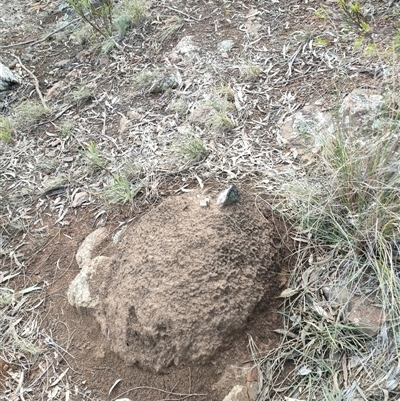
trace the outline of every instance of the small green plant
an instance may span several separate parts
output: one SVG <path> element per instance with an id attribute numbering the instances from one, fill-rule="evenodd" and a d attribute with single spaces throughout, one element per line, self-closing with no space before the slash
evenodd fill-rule
<path id="1" fill-rule="evenodd" d="M 101 52 L 104 54 L 108 54 L 116 47 L 116 43 L 115 41 L 111 39 L 108 39 L 104 41 L 101 46 Z"/>
<path id="2" fill-rule="evenodd" d="M 229 102 L 233 102 L 235 98 L 235 93 L 230 84 L 228 83 L 222 83 L 219 88 L 218 91 L 219 94 L 225 99 Z"/>
<path id="3" fill-rule="evenodd" d="M 316 11 L 315 9 L 315 15 L 317 18 L 325 20 L 327 17 L 325 8 L 321 5 Z"/>
<path id="4" fill-rule="evenodd" d="M 132 190 L 130 182 L 124 177 L 119 175 L 113 175 L 113 182 L 111 186 L 106 190 L 105 195 L 106 200 L 112 205 L 119 204 L 124 204 L 132 202 L 134 195 L 137 195 Z"/>
<path id="5" fill-rule="evenodd" d="M 79 28 L 79 29 L 75 31 L 73 36 L 76 43 L 83 46 L 89 44 L 95 36 L 92 27 L 89 25 L 84 25 Z"/>
<path id="6" fill-rule="evenodd" d="M 26 100 L 19 104 L 15 109 L 15 115 L 14 120 L 17 127 L 24 126 L 28 126 L 36 124 L 46 117 L 51 114 L 51 110 L 45 107 L 39 102 L 30 100 Z"/>
<path id="7" fill-rule="evenodd" d="M 367 45 L 364 50 L 364 54 L 368 56 L 376 56 L 378 53 L 376 45 L 373 43 L 371 43 Z"/>
<path id="8" fill-rule="evenodd" d="M 399 28 L 394 36 L 392 43 L 393 43 L 393 50 L 396 52 L 400 51 L 400 30 Z"/>
<path id="9" fill-rule="evenodd" d="M 354 3 L 348 0 L 338 0 L 340 6 L 343 12 L 347 19 L 357 26 L 358 28 L 364 32 L 368 32 L 371 28 L 367 22 L 364 15 L 362 14 L 360 5 L 358 2 Z"/>
<path id="10" fill-rule="evenodd" d="M 98 2 L 94 2 L 89 0 L 67 0 L 76 13 L 96 31 L 105 38 L 109 38 L 112 34 L 112 24 L 113 0 L 102 0 Z"/>
<path id="11" fill-rule="evenodd" d="M 12 122 L 10 118 L 8 117 L 0 117 L 0 140 L 6 141 L 7 142 L 11 141 L 14 130 Z"/>
<path id="12" fill-rule="evenodd" d="M 116 17 L 113 23 L 113 25 L 117 32 L 120 38 L 124 38 L 126 34 L 132 23 L 131 20 L 130 16 L 127 14 L 120 14 L 120 15 Z"/>
<path id="13" fill-rule="evenodd" d="M 180 153 L 188 159 L 193 162 L 198 162 L 205 159 L 208 155 L 207 149 L 203 141 L 199 138 L 191 137 L 186 139 L 186 140 L 180 147 Z"/>
<path id="14" fill-rule="evenodd" d="M 72 101 L 78 106 L 80 106 L 84 104 L 93 98 L 92 92 L 88 89 L 88 88 L 84 87 L 80 89 L 72 92 L 71 97 Z"/>
<path id="15" fill-rule="evenodd" d="M 318 47 L 324 47 L 328 45 L 328 40 L 323 37 L 317 37 L 315 40 L 315 45 Z"/>
<path id="16" fill-rule="evenodd" d="M 79 152 L 84 156 L 84 157 L 92 163 L 99 168 L 103 169 L 106 167 L 101 159 L 99 152 L 94 142 L 90 141 L 87 145 L 85 149 Z"/>
<path id="17" fill-rule="evenodd" d="M 171 101 L 167 107 L 168 112 L 169 111 L 172 111 L 178 114 L 179 115 L 183 115 L 187 112 L 188 108 L 188 106 L 186 101 L 184 98 L 180 97 Z"/>
<path id="18" fill-rule="evenodd" d="M 353 46 L 355 50 L 359 50 L 363 45 L 364 41 L 364 38 L 363 37 L 359 37 L 355 39 L 353 43 Z"/>
<path id="19" fill-rule="evenodd" d="M 219 130 L 228 130 L 234 127 L 234 125 L 232 121 L 227 114 L 223 111 L 220 111 L 215 113 L 207 120 L 205 125 L 214 129 Z"/>

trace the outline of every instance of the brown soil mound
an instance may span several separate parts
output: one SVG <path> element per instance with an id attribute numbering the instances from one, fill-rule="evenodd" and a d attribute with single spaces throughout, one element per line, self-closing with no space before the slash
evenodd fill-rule
<path id="1" fill-rule="evenodd" d="M 272 245 L 273 226 L 255 206 L 252 198 L 245 196 L 236 204 L 224 207 L 217 206 L 213 201 L 208 208 L 200 207 L 199 198 L 194 195 L 186 195 L 169 199 L 144 216 L 127 230 L 109 263 L 100 262 L 100 268 L 90 274 L 90 292 L 96 300 L 95 315 L 101 326 L 102 332 L 110 342 L 111 349 L 127 362 L 158 371 L 183 362 L 206 362 L 219 350 L 227 348 L 237 332 L 243 329 L 250 315 L 263 296 L 276 285 L 273 261 L 276 251 Z"/>

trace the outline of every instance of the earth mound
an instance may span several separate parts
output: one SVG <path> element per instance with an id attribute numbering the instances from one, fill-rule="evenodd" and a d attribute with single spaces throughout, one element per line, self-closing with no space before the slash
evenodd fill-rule
<path id="1" fill-rule="evenodd" d="M 200 198 L 192 193 L 168 199 L 142 217 L 125 231 L 123 238 L 110 259 L 100 257 L 99 264 L 95 266 L 99 256 L 82 269 L 92 301 L 79 304 L 73 295 L 77 285 L 76 278 L 69 288 L 69 300 L 75 306 L 84 306 L 93 311 L 112 350 L 128 363 L 157 371 L 182 363 L 207 362 L 218 351 L 229 347 L 230 342 L 246 325 L 247 320 L 256 306 L 267 292 L 276 286 L 277 265 L 273 262 L 277 252 L 273 245 L 274 225 L 256 206 L 253 197 L 241 195 L 240 201 L 228 206 L 219 206 L 212 201 L 205 207 L 200 206 Z"/>

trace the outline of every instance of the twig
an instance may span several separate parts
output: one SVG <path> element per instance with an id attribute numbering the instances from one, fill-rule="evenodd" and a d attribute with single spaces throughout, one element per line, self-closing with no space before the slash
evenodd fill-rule
<path id="1" fill-rule="evenodd" d="M 203 20 L 193 17 L 188 14 L 184 12 L 169 6 L 163 6 L 166 8 L 170 10 L 185 16 L 190 19 L 195 20 L 193 21 L 199 22 Z"/>
<path id="2" fill-rule="evenodd" d="M 69 105 L 64 109 L 59 112 L 53 119 L 44 121 L 42 122 L 37 124 L 36 127 L 38 127 L 45 124 L 52 123 L 58 119 L 65 113 L 69 110 L 74 107 L 73 105 Z"/>
<path id="3" fill-rule="evenodd" d="M 38 94 L 42 104 L 45 109 L 49 109 L 48 108 L 39 87 L 39 82 L 35 75 L 27 68 L 26 68 L 22 62 L 19 57 L 14 54 L 13 56 L 17 59 L 22 68 L 32 77 L 35 83 L 35 87 L 36 91 Z"/>
<path id="4" fill-rule="evenodd" d="M 144 389 L 153 390 L 170 395 L 188 398 L 197 396 L 204 397 L 208 395 L 206 394 L 195 394 L 176 393 L 172 393 L 169 391 L 163 390 L 155 387 L 147 386 L 137 386 L 139 387 L 134 387 L 125 391 L 117 396 L 118 397 L 113 398 L 112 401 L 115 401 L 122 396 L 132 391 Z"/>
<path id="5" fill-rule="evenodd" d="M 0 46 L 0 49 L 4 49 L 22 46 L 29 44 L 37 44 L 42 42 L 54 34 L 64 29 L 70 25 L 80 20 L 80 16 L 65 25 L 51 32 L 44 37 L 40 39 L 33 39 L 28 41 L 22 42 L 17 43 L 4 46 Z"/>

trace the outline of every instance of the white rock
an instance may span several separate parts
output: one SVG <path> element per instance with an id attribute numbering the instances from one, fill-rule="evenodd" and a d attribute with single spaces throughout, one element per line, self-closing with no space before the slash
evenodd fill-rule
<path id="1" fill-rule="evenodd" d="M 248 398 L 246 388 L 243 386 L 237 385 L 235 386 L 234 386 L 230 393 L 225 397 L 223 401 L 248 401 Z"/>
<path id="2" fill-rule="evenodd" d="M 92 288 L 92 283 L 96 282 L 92 278 L 98 269 L 103 269 L 109 264 L 110 260 L 109 258 L 102 256 L 98 256 L 85 265 L 80 272 L 71 283 L 67 292 L 68 302 L 73 306 L 77 308 L 95 308 L 98 304 L 98 292 Z"/>
<path id="3" fill-rule="evenodd" d="M 76 260 L 80 268 L 82 268 L 91 261 L 93 252 L 96 247 L 100 244 L 107 234 L 107 229 L 104 227 L 100 227 L 93 232 L 87 236 L 79 248 L 76 255 Z"/>

